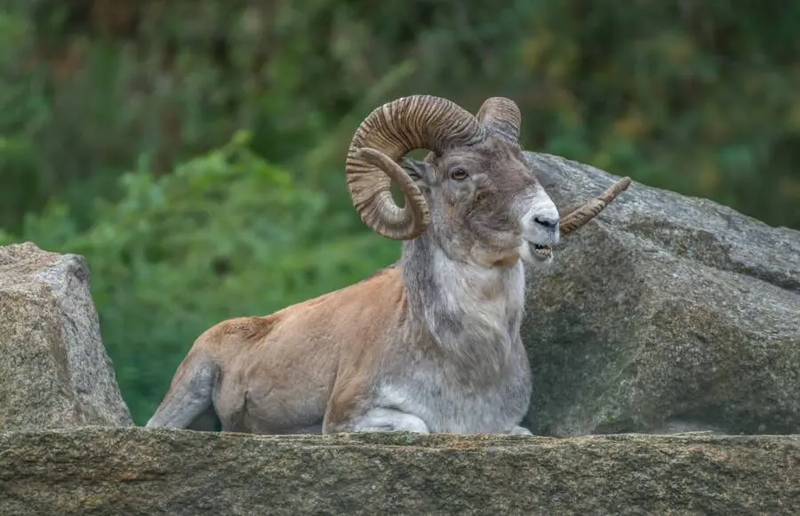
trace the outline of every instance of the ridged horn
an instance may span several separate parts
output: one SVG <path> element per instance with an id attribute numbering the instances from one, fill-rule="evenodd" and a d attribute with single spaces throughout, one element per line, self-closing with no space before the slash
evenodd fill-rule
<path id="1" fill-rule="evenodd" d="M 489 129 L 510 141 L 517 143 L 520 133 L 522 120 L 521 113 L 516 103 L 507 98 L 501 97 L 493 97 L 485 100 L 478 112 L 476 118 L 485 128 Z"/>
<path id="2" fill-rule="evenodd" d="M 415 149 L 428 149 L 437 153 L 449 147 L 476 143 L 484 138 L 484 130 L 472 114 L 447 99 L 426 95 L 417 95 L 401 98 L 378 107 L 360 124 L 353 137 L 346 159 L 347 183 L 353 204 L 364 223 L 379 235 L 398 240 L 414 239 L 430 225 L 430 217 L 427 204 L 419 188 L 398 163 L 405 154 Z M 405 206 L 401 208 L 395 204 L 390 191 L 391 180 L 395 182 L 405 196 Z"/>
<path id="3" fill-rule="evenodd" d="M 566 235 L 575 231 L 595 217 L 605 209 L 619 194 L 627 189 L 631 181 L 629 177 L 624 177 L 607 189 L 598 197 L 587 202 L 563 216 L 560 225 L 560 231 L 561 235 Z"/>

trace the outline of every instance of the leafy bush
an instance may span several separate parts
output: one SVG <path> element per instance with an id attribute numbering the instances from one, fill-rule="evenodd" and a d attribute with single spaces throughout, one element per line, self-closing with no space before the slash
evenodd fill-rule
<path id="1" fill-rule="evenodd" d="M 171 174 L 156 177 L 145 168 L 121 177 L 123 195 L 118 202 L 101 201 L 94 206 L 91 227 L 79 231 L 64 203 L 53 203 L 43 214 L 26 217 L 22 238 L 49 250 L 86 255 L 91 270 L 93 295 L 100 315 L 103 340 L 115 364 L 121 389 L 138 423 L 144 423 L 162 397 L 177 366 L 197 336 L 208 327 L 227 317 L 266 314 L 288 305 L 363 279 L 399 257 L 399 244 L 376 236 L 363 226 L 352 208 L 347 214 L 330 214 L 327 194 L 298 185 L 289 174 L 264 161 L 248 149 L 245 135 L 239 134 L 230 144 L 184 163 Z M 0 240 L 17 240 L 7 233 Z"/>

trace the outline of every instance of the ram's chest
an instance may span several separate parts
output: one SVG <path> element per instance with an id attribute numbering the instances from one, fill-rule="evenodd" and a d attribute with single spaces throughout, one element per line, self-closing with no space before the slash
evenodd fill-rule
<path id="1" fill-rule="evenodd" d="M 380 389 L 380 405 L 397 409 L 422 418 L 432 432 L 467 433 L 503 433 L 518 425 L 527 411 L 531 392 L 531 382 L 529 364 L 525 359 L 515 364 L 509 364 L 491 381 L 474 382 L 466 376 L 444 370 L 435 364 L 422 364 L 411 374 L 403 378 L 394 378 L 385 382 Z"/>
<path id="2" fill-rule="evenodd" d="M 500 433 L 509 431 L 521 421 L 527 410 L 531 392 L 531 375 L 528 359 L 519 336 L 519 328 L 523 312 L 525 285 L 522 264 L 507 268 L 487 268 L 449 260 L 438 248 L 433 253 L 425 272 L 433 277 L 429 282 L 415 281 L 408 291 L 410 300 L 416 299 L 415 308 L 408 313 L 404 343 L 390 348 L 383 364 L 377 404 L 421 417 L 431 432 L 474 433 Z"/>

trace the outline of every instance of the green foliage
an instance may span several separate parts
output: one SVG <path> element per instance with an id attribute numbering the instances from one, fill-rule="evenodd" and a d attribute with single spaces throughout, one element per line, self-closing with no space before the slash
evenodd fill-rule
<path id="1" fill-rule="evenodd" d="M 135 0 L 6 0 L 0 12 L 0 241 L 32 240 L 46 249 L 81 253 L 89 257 L 105 342 L 114 358 L 126 399 L 140 422 L 148 416 L 187 347 L 201 331 L 224 317 L 267 312 L 361 278 L 397 257 L 399 246 L 369 233 L 353 211 L 343 180 L 344 156 L 357 122 L 382 102 L 417 92 L 446 96 L 474 111 L 490 95 L 514 98 L 523 112 L 522 140 L 525 148 L 558 154 L 657 186 L 715 200 L 772 224 L 800 228 L 800 67 L 800 3 L 702 2 L 551 0 L 365 2 L 360 0 L 231 1 L 159 2 Z"/>
<path id="2" fill-rule="evenodd" d="M 25 219 L 23 237 L 49 250 L 86 255 L 92 274 L 92 289 L 100 316 L 103 340 L 116 367 L 119 383 L 137 422 L 144 423 L 162 397 L 177 366 L 196 337 L 214 323 L 229 317 L 264 314 L 363 279 L 399 257 L 399 245 L 367 231 L 348 231 L 357 215 L 343 217 L 330 214 L 326 194 L 298 185 L 288 173 L 265 162 L 246 147 L 245 135 L 237 135 L 232 143 L 178 166 L 174 173 L 156 178 L 145 169 L 121 176 L 123 194 L 117 202 L 99 201 L 92 211 L 92 225 L 79 231 L 64 203 L 53 203 L 40 215 L 31 215 Z M 0 244 L 12 241 L 9 234 L 0 236 Z"/>
<path id="3" fill-rule="evenodd" d="M 300 182 L 341 187 L 328 171 L 341 169 L 347 143 L 358 120 L 383 101 L 415 92 L 445 95 L 475 111 L 486 96 L 506 95 L 518 102 L 524 114 L 523 143 L 530 149 L 555 153 L 685 194 L 709 197 L 772 224 L 800 227 L 800 175 L 795 167 L 800 157 L 800 76 L 795 57 L 800 54 L 800 2 L 770 6 L 754 2 L 664 2 L 641 0 L 615 5 L 584 0 L 475 2 L 375 2 L 318 0 L 258 2 L 252 0 L 180 2 L 16 0 L 0 13 L 0 136 L 0 175 L 6 188 L 0 190 L 0 226 L 17 230 L 25 212 L 40 209 L 53 194 L 69 203 L 79 225 L 90 223 L 86 198 L 119 196 L 116 177 L 144 155 L 156 174 L 168 173 L 177 163 L 222 144 L 237 130 L 251 130 L 253 151 L 297 174 Z M 344 210 L 347 197 L 336 194 L 334 202 Z"/>

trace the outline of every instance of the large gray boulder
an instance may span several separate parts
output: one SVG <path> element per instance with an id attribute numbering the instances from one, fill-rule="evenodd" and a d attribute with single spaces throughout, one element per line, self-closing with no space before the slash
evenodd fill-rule
<path id="1" fill-rule="evenodd" d="M 703 428 L 726 434 L 800 433 L 800 231 L 769 226 L 716 203 L 634 183 L 594 221 L 561 241 L 551 270 L 530 270 L 531 284 L 523 335 L 534 373 L 534 391 L 527 422 L 533 433 L 560 436 L 623 432 L 668 432 Z M 525 153 L 559 207 L 597 196 L 617 178 L 597 169 L 555 156 Z"/>
<path id="2" fill-rule="evenodd" d="M 31 243 L 0 247 L 0 430 L 32 428 L 36 429 L 96 425 L 127 426 L 132 424 L 131 417 L 118 388 L 111 362 L 101 341 L 98 318 L 90 292 L 88 267 L 82 257 L 70 254 L 62 255 L 43 251 Z"/>
<path id="3" fill-rule="evenodd" d="M 522 514 L 743 514 L 796 515 L 800 506 L 800 441 L 797 436 L 619 436 L 560 439 L 513 436 L 418 436 L 400 433 L 321 436 L 256 436 L 171 430 L 87 428 L 74 430 L 0 433 L 0 514 L 17 515 L 222 515 L 459 514 L 511 515 Z"/>

